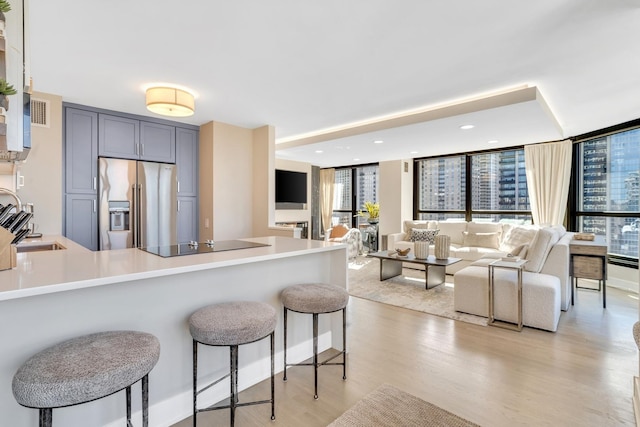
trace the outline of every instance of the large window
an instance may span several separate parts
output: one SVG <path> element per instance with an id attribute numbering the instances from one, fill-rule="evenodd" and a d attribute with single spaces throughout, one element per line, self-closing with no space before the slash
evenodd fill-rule
<path id="1" fill-rule="evenodd" d="M 481 221 L 531 223 L 530 208 L 527 189 L 523 149 L 514 150 L 500 151 L 416 160 L 417 207 L 416 218 L 423 219 L 463 219 Z"/>
<path id="2" fill-rule="evenodd" d="M 638 253 L 638 231 L 640 227 L 640 129 L 633 129 L 587 140 L 579 143 L 575 148 L 576 158 L 576 208 L 575 217 L 577 230 L 605 236 L 609 249 L 610 256 L 622 264 L 628 263 L 637 265 Z"/>
<path id="3" fill-rule="evenodd" d="M 358 211 L 362 209 L 365 202 L 369 201 L 374 203 L 378 202 L 378 185 L 379 169 L 378 165 L 367 165 L 365 166 L 349 167 L 336 169 L 335 173 L 334 202 L 332 220 L 333 225 L 339 224 L 343 224 L 349 227 L 357 227 L 367 221 L 366 217 L 357 216 Z"/>

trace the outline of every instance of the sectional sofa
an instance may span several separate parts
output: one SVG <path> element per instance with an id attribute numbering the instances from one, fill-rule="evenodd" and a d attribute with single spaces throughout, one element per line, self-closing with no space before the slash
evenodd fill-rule
<path id="1" fill-rule="evenodd" d="M 495 223 L 456 221 L 405 221 L 403 232 L 389 235 L 387 239 L 389 249 L 413 247 L 414 241 L 429 233 L 421 230 L 439 230 L 435 234 L 445 234 L 451 237 L 451 257 L 462 258 L 460 262 L 447 267 L 447 274 L 453 275 L 454 289 L 454 307 L 457 311 L 488 317 L 488 264 L 510 254 L 527 260 L 523 274 L 523 316 L 525 325 L 551 331 L 557 330 L 560 312 L 569 308 L 571 293 L 571 282 L 569 278 L 569 244 L 574 233 L 567 233 L 562 226 L 544 227 Z M 515 286 L 516 276 L 513 271 L 496 269 L 495 290 L 495 319 L 513 322 L 517 319 Z M 408 268 L 418 266 L 407 263 Z"/>

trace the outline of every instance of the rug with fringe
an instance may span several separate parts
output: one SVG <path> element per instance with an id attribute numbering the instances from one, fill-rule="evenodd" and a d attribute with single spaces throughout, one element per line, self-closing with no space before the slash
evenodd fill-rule
<path id="1" fill-rule="evenodd" d="M 465 322 L 483 326 L 487 326 L 487 318 L 454 311 L 453 296 L 453 284 L 452 276 L 446 276 L 446 282 L 429 290 L 425 290 L 424 279 L 424 271 L 404 268 L 402 275 L 383 281 L 379 281 L 379 260 L 360 256 L 353 261 L 349 263 L 348 274 L 348 288 L 350 295 L 370 300 L 423 312 Z"/>
<path id="2" fill-rule="evenodd" d="M 479 427 L 479 426 L 439 407 L 387 384 L 383 384 L 357 403 L 327 427 L 400 427 Z"/>

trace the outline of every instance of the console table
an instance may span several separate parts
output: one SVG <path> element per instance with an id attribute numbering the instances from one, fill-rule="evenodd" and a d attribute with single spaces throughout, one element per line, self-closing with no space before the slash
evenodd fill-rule
<path id="1" fill-rule="evenodd" d="M 570 243 L 570 274 L 572 282 L 571 291 L 571 304 L 574 305 L 574 282 L 576 289 L 579 288 L 578 283 L 579 278 L 598 280 L 598 291 L 600 291 L 600 284 L 602 284 L 603 298 L 603 308 L 606 308 L 606 285 L 608 254 L 608 248 L 603 236 L 596 236 L 593 241 L 573 239 Z"/>

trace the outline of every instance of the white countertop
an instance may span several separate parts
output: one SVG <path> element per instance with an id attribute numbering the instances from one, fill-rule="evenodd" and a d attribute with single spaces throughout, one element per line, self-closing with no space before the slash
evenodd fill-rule
<path id="1" fill-rule="evenodd" d="M 167 258 L 163 258 L 137 249 L 127 249 L 93 252 L 62 236 L 44 236 L 40 239 L 30 239 L 24 242 L 39 243 L 58 243 L 67 248 L 62 250 L 27 252 L 17 254 L 17 268 L 0 271 L 0 301 L 116 283 L 215 268 L 237 265 L 324 251 L 331 251 L 346 245 L 320 241 L 282 237 L 263 237 L 242 240 L 264 243 L 270 246 Z"/>

